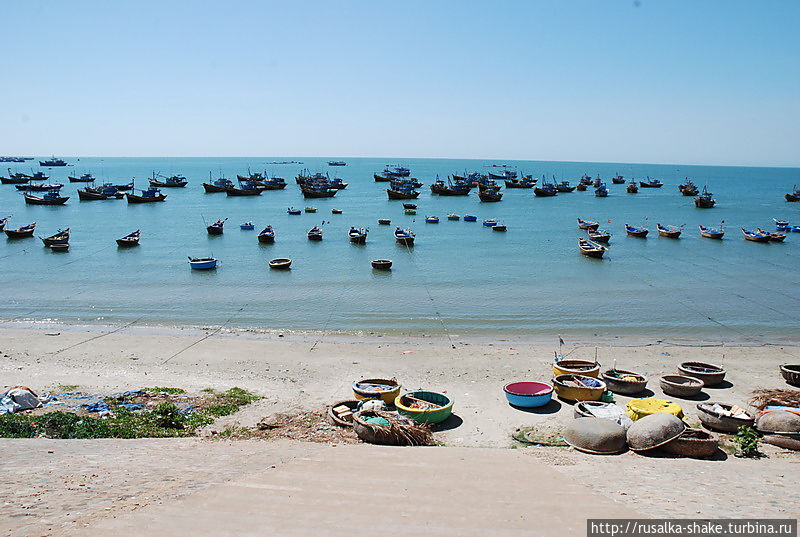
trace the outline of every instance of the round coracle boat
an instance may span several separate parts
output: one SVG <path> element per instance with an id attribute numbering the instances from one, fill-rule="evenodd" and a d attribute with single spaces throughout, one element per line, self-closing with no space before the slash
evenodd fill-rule
<path id="1" fill-rule="evenodd" d="M 596 401 L 600 400 L 607 387 L 603 381 L 593 377 L 573 374 L 557 375 L 553 380 L 553 384 L 555 392 L 561 399 L 572 401 Z"/>
<path id="2" fill-rule="evenodd" d="M 551 385 L 545 383 L 532 381 L 520 381 L 507 384 L 504 387 L 504 392 L 509 404 L 516 407 L 529 408 L 540 407 L 549 403 L 552 397 L 553 389 Z"/>
<path id="3" fill-rule="evenodd" d="M 754 422 L 754 418 L 746 411 L 734 405 L 716 402 L 709 402 L 697 404 L 698 416 L 702 424 L 706 427 L 713 430 L 729 433 L 737 434 L 739 426 L 753 426 Z"/>
<path id="4" fill-rule="evenodd" d="M 386 379 L 375 378 L 359 380 L 353 383 L 352 387 L 355 397 L 360 401 L 372 399 L 381 399 L 388 405 L 393 405 L 395 399 L 400 393 L 400 384 L 394 379 Z"/>
<path id="5" fill-rule="evenodd" d="M 380 411 L 363 410 L 353 414 L 353 429 L 357 436 L 362 440 L 369 443 L 384 445 L 430 445 L 433 439 L 429 426 L 421 425 L 407 418 L 391 413 Z"/>
<path id="6" fill-rule="evenodd" d="M 676 455 L 693 458 L 704 458 L 712 456 L 717 451 L 719 443 L 719 438 L 713 434 L 700 429 L 686 428 L 682 434 L 677 438 L 661 446 L 663 450 Z"/>
<path id="7" fill-rule="evenodd" d="M 645 416 L 633 423 L 627 432 L 627 441 L 631 450 L 638 451 L 644 451 L 656 448 L 666 444 L 679 437 L 684 431 L 686 427 L 682 420 L 671 414 L 661 412 Z"/>
<path id="8" fill-rule="evenodd" d="M 706 386 L 713 386 L 721 383 L 725 379 L 726 372 L 722 367 L 714 364 L 690 361 L 682 363 L 678 368 L 679 374 L 700 379 Z"/>
<path id="9" fill-rule="evenodd" d="M 662 413 L 670 414 L 679 418 L 683 418 L 683 412 L 681 406 L 669 400 L 657 398 L 642 398 L 630 400 L 626 406 L 626 414 L 634 421 L 653 414 Z"/>
<path id="10" fill-rule="evenodd" d="M 611 369 L 602 373 L 602 378 L 605 382 L 609 390 L 615 393 L 623 395 L 633 395 L 641 392 L 645 390 L 647 384 L 647 380 L 645 376 L 635 372 L 617 369 Z"/>
<path id="11" fill-rule="evenodd" d="M 800 365 L 794 365 L 786 364 L 780 366 L 780 370 L 783 377 L 787 383 L 793 386 L 800 387 Z"/>
<path id="12" fill-rule="evenodd" d="M 580 451 L 595 454 L 614 454 L 623 452 L 627 449 L 626 432 L 624 428 L 611 420 L 593 417 L 573 420 L 563 433 L 564 440 L 571 446 Z"/>
<path id="13" fill-rule="evenodd" d="M 285 270 L 290 268 L 293 260 L 286 258 L 277 258 L 269 261 L 269 268 L 274 269 Z"/>
<path id="14" fill-rule="evenodd" d="M 700 379 L 694 377 L 679 375 L 666 375 L 661 377 L 660 382 L 661 390 L 667 395 L 684 398 L 688 398 L 696 396 L 700 393 L 704 385 Z"/>
<path id="15" fill-rule="evenodd" d="M 328 407 L 328 416 L 332 423 L 339 426 L 346 427 L 353 427 L 353 414 L 358 410 L 359 401 L 355 400 L 343 400 L 334 403 Z"/>
<path id="16" fill-rule="evenodd" d="M 409 392 L 397 397 L 393 402 L 400 415 L 404 416 L 413 420 L 418 423 L 436 424 L 445 420 L 451 415 L 454 402 L 451 398 L 441 393 L 424 390 L 418 390 Z"/>
<path id="17" fill-rule="evenodd" d="M 600 364 L 591 361 L 581 360 L 561 360 L 553 363 L 553 373 L 557 376 L 559 375 L 574 374 L 591 377 L 599 377 Z"/>

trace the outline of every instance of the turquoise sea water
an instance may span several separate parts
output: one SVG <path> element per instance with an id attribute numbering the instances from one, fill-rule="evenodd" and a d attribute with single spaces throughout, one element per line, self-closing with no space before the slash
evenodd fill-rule
<path id="1" fill-rule="evenodd" d="M 487 172 L 493 161 L 432 159 L 346 159 L 347 167 L 328 168 L 326 158 L 268 158 L 72 158 L 67 168 L 39 168 L 38 163 L 10 165 L 14 171 L 46 170 L 71 198 L 65 207 L 28 206 L 11 184 L 0 187 L 0 213 L 12 216 L 9 228 L 37 221 L 37 236 L 47 236 L 59 228 L 72 227 L 71 251 L 53 253 L 38 239 L 0 240 L 0 261 L 4 273 L 0 317 L 7 319 L 45 319 L 163 324 L 253 326 L 279 329 L 469 334 L 642 336 L 728 339 L 792 337 L 800 323 L 800 233 L 791 234 L 784 244 L 759 244 L 742 241 L 739 227 L 774 229 L 773 216 L 800 225 L 800 204 L 785 203 L 782 195 L 800 180 L 799 169 L 513 161 L 502 162 L 538 177 L 545 173 L 575 182 L 584 173 L 605 178 L 612 192 L 608 198 L 596 198 L 592 190 L 536 199 L 529 189 L 506 190 L 501 203 L 479 203 L 476 190 L 468 197 L 431 196 L 429 185 L 436 176 L 467 170 Z M 128 205 L 125 200 L 81 202 L 66 177 L 88 171 L 103 179 L 123 184 L 133 177 L 141 188 L 152 170 L 185 175 L 191 183 L 184 189 L 162 189 L 169 197 L 164 204 Z M 249 168 L 286 178 L 287 189 L 244 198 L 204 193 L 201 184 L 211 172 L 233 178 Z M 406 165 L 424 183 L 417 216 L 404 216 L 401 201 L 387 201 L 384 183 L 375 183 L 371 175 L 388 164 Z M 304 200 L 293 178 L 303 167 L 337 174 L 351 185 L 332 199 Z M 576 217 L 600 221 L 614 235 L 606 259 L 597 261 L 578 254 Z M 687 176 L 712 190 L 719 204 L 711 210 L 696 209 L 690 197 L 681 196 L 676 185 Z M 658 177 L 666 183 L 662 189 L 642 189 L 634 196 L 609 180 L 616 173 L 635 178 Z M 212 255 L 222 260 L 218 271 L 190 271 L 186 257 Z M 697 224 L 716 225 L 723 219 L 728 233 L 722 242 L 699 238 Z M 394 243 L 394 224 L 410 227 L 418 236 L 412 251 Z M 687 225 L 680 241 L 657 237 L 655 223 Z M 141 247 L 118 250 L 114 239 L 141 228 Z M 346 234 L 351 225 L 370 228 L 367 245 L 351 245 Z M 277 236 L 275 245 L 259 245 L 255 235 L 266 223 L 274 226 Z M 203 222 L 228 217 L 224 236 L 208 237 Z M 294 260 L 291 272 L 269 271 L 267 260 L 287 256 Z M 624 222 L 651 228 L 646 241 L 625 236 Z M 389 274 L 371 270 L 370 259 L 391 258 L 395 266 Z M 479 221 L 494 216 L 509 227 L 505 235 L 483 227 Z M 324 221 L 325 239 L 318 243 L 307 241 L 306 230 Z M 450 213 L 478 215 L 478 224 L 446 220 Z M 285 209 L 318 206 L 318 213 L 288 216 Z M 239 231 L 239 222 L 254 221 L 257 231 Z M 440 224 L 425 224 L 425 215 L 439 215 Z M 275 161 L 300 160 L 303 165 L 266 164 Z M 377 226 L 377 218 L 392 218 L 392 226 Z M 330 214 L 333 207 L 345 210 L 343 215 Z"/>

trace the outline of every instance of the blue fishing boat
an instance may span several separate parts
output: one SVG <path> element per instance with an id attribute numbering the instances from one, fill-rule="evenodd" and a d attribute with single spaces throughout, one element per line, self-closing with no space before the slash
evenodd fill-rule
<path id="1" fill-rule="evenodd" d="M 498 223 L 496 219 L 488 219 L 483 221 L 483 226 L 488 227 L 493 227 L 497 225 Z"/>
<path id="2" fill-rule="evenodd" d="M 250 221 L 249 221 L 242 224 L 240 224 L 240 229 L 243 230 L 254 230 L 254 224 Z"/>
<path id="3" fill-rule="evenodd" d="M 42 192 L 56 190 L 61 189 L 64 185 L 60 183 L 30 183 L 28 184 L 21 184 L 15 185 L 15 188 L 20 191 L 27 192 Z"/>
<path id="4" fill-rule="evenodd" d="M 36 226 L 36 221 L 30 224 L 16 229 L 7 229 L 4 227 L 3 231 L 5 232 L 8 238 L 13 239 L 29 237 L 32 237 Z"/>
<path id="5" fill-rule="evenodd" d="M 194 258 L 189 255 L 188 262 L 192 270 L 204 270 L 215 269 L 218 264 L 218 260 L 212 257 L 200 258 Z"/>
<path id="6" fill-rule="evenodd" d="M 206 228 L 209 235 L 219 235 L 223 234 L 224 228 L 224 224 L 227 218 L 218 220 Z"/>
<path id="7" fill-rule="evenodd" d="M 298 209 L 290 208 L 287 211 L 289 215 L 300 215 L 302 211 Z"/>
<path id="8" fill-rule="evenodd" d="M 790 231 L 791 227 L 788 221 L 772 218 L 775 223 L 776 229 L 779 231 Z"/>
<path id="9" fill-rule="evenodd" d="M 477 220 L 477 216 L 473 215 L 466 215 L 463 217 L 463 221 L 466 222 L 476 222 Z"/>
<path id="10" fill-rule="evenodd" d="M 366 242 L 368 230 L 365 228 L 359 228 L 351 227 L 351 228 L 348 234 L 350 242 L 358 244 L 365 244 Z"/>
<path id="11" fill-rule="evenodd" d="M 263 189 L 259 187 L 259 182 L 248 180 L 239 181 L 239 187 L 231 186 L 227 187 L 225 191 L 227 196 L 256 196 L 261 195 Z"/>
<path id="12" fill-rule="evenodd" d="M 40 166 L 47 167 L 62 167 L 67 166 L 67 162 L 59 158 L 53 158 L 43 161 L 39 161 Z"/>
<path id="13" fill-rule="evenodd" d="M 657 179 L 650 179 L 648 175 L 648 180 L 646 181 L 640 181 L 639 183 L 641 187 L 646 188 L 660 188 L 662 187 L 664 183 Z"/>
<path id="14" fill-rule="evenodd" d="M 704 187 L 702 193 L 696 198 L 694 198 L 694 202 L 697 208 L 713 208 L 716 202 L 714 198 L 712 193 L 708 191 L 706 187 Z"/>
<path id="15" fill-rule="evenodd" d="M 222 177 L 212 180 L 211 178 L 211 174 L 209 171 L 209 183 L 204 182 L 202 184 L 206 193 L 218 193 L 225 192 L 229 188 L 234 188 L 234 183 L 230 180 L 224 177 Z"/>
<path id="16" fill-rule="evenodd" d="M 609 193 L 608 189 L 605 183 L 601 183 L 595 190 L 595 196 L 600 197 L 607 197 Z"/>
<path id="17" fill-rule="evenodd" d="M 755 242 L 760 242 L 764 243 L 766 242 L 770 242 L 771 237 L 768 233 L 748 230 L 741 228 L 743 235 L 745 240 Z"/>
<path id="18" fill-rule="evenodd" d="M 160 174 L 153 173 L 153 177 L 148 179 L 151 187 L 155 187 L 162 188 L 162 187 L 179 188 L 185 187 L 188 183 L 185 177 L 180 175 L 175 175 L 167 177 Z"/>
<path id="19" fill-rule="evenodd" d="M 72 183 L 91 182 L 95 182 L 95 177 L 90 173 L 84 173 L 78 177 L 68 176 L 68 180 Z"/>
<path id="20" fill-rule="evenodd" d="M 647 228 L 641 227 L 632 226 L 626 223 L 625 226 L 626 231 L 629 236 L 637 237 L 642 238 L 646 237 L 649 231 Z"/>
<path id="21" fill-rule="evenodd" d="M 314 226 L 307 232 L 307 236 L 309 240 L 314 241 L 321 241 L 323 238 L 323 231 L 319 226 Z"/>
<path id="22" fill-rule="evenodd" d="M 425 222 L 431 224 L 438 224 L 439 222 L 439 218 L 435 216 L 429 216 L 425 218 Z"/>
<path id="23" fill-rule="evenodd" d="M 540 197 L 549 197 L 556 196 L 558 192 L 556 186 L 552 183 L 543 180 L 541 185 L 534 187 L 534 192 L 535 196 Z"/>
<path id="24" fill-rule="evenodd" d="M 58 188 L 44 193 L 40 197 L 27 192 L 23 194 L 25 199 L 26 204 L 37 205 L 64 205 L 69 198 L 68 196 L 60 196 Z"/>
<path id="25" fill-rule="evenodd" d="M 137 230 L 123 237 L 116 240 L 118 246 L 123 247 L 130 247 L 139 245 L 140 235 L 140 230 Z"/>
<path id="26" fill-rule="evenodd" d="M 720 226 L 719 228 L 709 227 L 704 226 L 700 225 L 699 228 L 701 237 L 713 239 L 722 239 L 725 233 L 724 229 Z"/>
<path id="27" fill-rule="evenodd" d="M 395 238 L 398 244 L 409 246 L 414 246 L 415 235 L 410 229 L 404 229 L 397 227 L 394 233 Z"/>
<path id="28" fill-rule="evenodd" d="M 155 188 L 149 188 L 141 191 L 141 195 L 137 195 L 130 193 L 126 193 L 127 202 L 130 204 L 144 203 L 159 202 L 163 202 L 167 196 L 161 193 L 159 189 Z"/>
<path id="29" fill-rule="evenodd" d="M 274 243 L 275 239 L 275 234 L 272 226 L 267 225 L 258 235 L 257 238 L 260 243 Z"/>

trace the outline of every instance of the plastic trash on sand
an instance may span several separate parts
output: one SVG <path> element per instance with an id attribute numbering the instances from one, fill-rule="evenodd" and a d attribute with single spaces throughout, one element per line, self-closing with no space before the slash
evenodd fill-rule
<path id="1" fill-rule="evenodd" d="M 0 414 L 9 414 L 25 410 L 41 407 L 42 403 L 37 395 L 33 391 L 26 387 L 22 386 L 16 386 L 9 389 L 0 396 Z"/>

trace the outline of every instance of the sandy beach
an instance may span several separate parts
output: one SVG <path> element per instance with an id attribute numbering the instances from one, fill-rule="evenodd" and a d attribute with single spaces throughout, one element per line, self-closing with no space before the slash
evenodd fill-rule
<path id="1" fill-rule="evenodd" d="M 479 448 L 524 453 L 508 464 L 531 464 L 579 477 L 580 486 L 647 516 L 730 516 L 797 517 L 800 495 L 796 482 L 800 455 L 765 445 L 766 459 L 747 460 L 725 455 L 719 461 L 645 457 L 631 453 L 609 457 L 590 456 L 562 447 L 519 447 L 510 437 L 517 428 L 533 426 L 546 433 L 558 431 L 574 417 L 571 405 L 559 401 L 542 412 L 525 412 L 508 406 L 501 387 L 513 380 L 549 380 L 555 346 L 541 343 L 433 338 L 364 337 L 202 329 L 7 323 L 1 328 L 0 373 L 4 385 L 26 385 L 40 392 L 57 392 L 62 385 L 76 385 L 85 392 L 111 392 L 150 386 L 182 387 L 190 392 L 239 386 L 264 398 L 206 428 L 206 438 L 173 440 L 99 441 L 3 440 L 5 462 L 14 478 L 3 487 L 14 491 L 1 523 L 8 529 L 26 528 L 30 535 L 57 535 L 108 518 L 183 498 L 256 469 L 303 456 L 308 450 L 342 449 L 335 441 L 315 444 L 294 440 L 213 440 L 214 433 L 232 425 L 251 427 L 280 415 L 322 411 L 330 402 L 350 397 L 350 382 L 362 377 L 395 377 L 407 388 L 427 387 L 455 398 L 455 423 L 435 436 L 444 447 L 419 449 Z M 596 351 L 600 364 L 636 370 L 650 377 L 649 389 L 660 397 L 657 376 L 674 372 L 681 361 L 700 360 L 725 365 L 730 383 L 706 390 L 712 399 L 746 405 L 754 389 L 784 387 L 777 365 L 799 361 L 800 348 L 790 345 L 722 345 L 714 342 L 669 344 L 649 341 L 583 344 L 566 342 L 561 352 L 571 358 L 593 359 Z M 696 421 L 695 401 L 683 401 L 689 421 Z M 99 501 L 112 489 L 120 501 Z M 624 405 L 628 398 L 617 395 L 617 402 Z M 46 471 L 38 471 L 44 459 Z"/>

